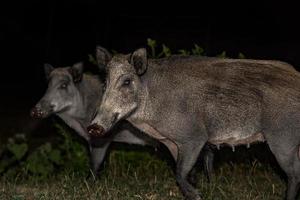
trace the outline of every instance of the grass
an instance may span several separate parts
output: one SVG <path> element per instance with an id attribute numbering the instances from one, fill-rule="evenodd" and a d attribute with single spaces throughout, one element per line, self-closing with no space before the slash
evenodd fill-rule
<path id="1" fill-rule="evenodd" d="M 42 179 L 32 177 L 24 179 L 22 174 L 13 178 L 2 176 L 0 184 L 0 200 L 58 200 L 63 199 L 70 200 L 83 199 L 92 200 L 96 199 L 109 200 L 156 200 L 183 199 L 175 181 L 175 177 L 169 162 L 148 151 L 122 150 L 115 149 L 111 153 L 105 163 L 98 179 L 94 181 L 93 177 L 87 178 L 81 173 L 64 171 L 57 175 Z M 252 162 L 220 162 L 215 168 L 214 176 L 212 182 L 208 183 L 205 175 L 201 171 L 197 174 L 199 181 L 197 185 L 198 190 L 206 200 L 263 200 L 272 200 L 283 199 L 286 186 L 284 182 L 269 164 L 262 163 L 254 159 Z"/>

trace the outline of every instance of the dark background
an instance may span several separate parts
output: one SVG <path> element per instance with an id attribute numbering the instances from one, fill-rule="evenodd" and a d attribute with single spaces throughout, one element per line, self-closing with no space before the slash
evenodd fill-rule
<path id="1" fill-rule="evenodd" d="M 227 2 L 198 1 L 196 5 L 187 2 L 171 3 L 164 5 L 148 1 L 137 2 L 130 5 L 126 2 L 121 4 L 116 1 L 109 4 L 95 0 L 69 1 L 53 1 L 35 1 L 13 2 L 9 5 L 1 5 L 0 9 L 1 17 L 0 41 L 1 49 L 1 70 L 0 87 L 1 91 L 0 106 L 0 118 L 2 122 L 0 136 L 9 135 L 14 131 L 26 131 L 25 126 L 30 126 L 33 122 L 28 117 L 30 107 L 34 105 L 43 94 L 46 87 L 43 72 L 43 63 L 47 62 L 57 67 L 69 65 L 82 60 L 87 61 L 87 55 L 93 53 L 95 46 L 99 44 L 108 49 L 120 52 L 127 53 L 146 45 L 146 38 L 156 39 L 159 44 L 164 43 L 172 49 L 176 50 L 184 48 L 189 49 L 196 43 L 203 47 L 208 55 L 212 56 L 221 53 L 224 49 L 230 57 L 236 57 L 240 51 L 248 58 L 265 59 L 275 59 L 288 62 L 296 67 L 300 66 L 299 37 L 299 22 L 300 16 L 297 4 L 285 1 L 277 2 L 263 2 L 255 3 L 251 1 Z"/>

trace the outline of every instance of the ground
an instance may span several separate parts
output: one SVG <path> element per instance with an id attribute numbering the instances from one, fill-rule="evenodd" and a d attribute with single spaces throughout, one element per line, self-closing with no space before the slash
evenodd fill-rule
<path id="1" fill-rule="evenodd" d="M 172 169 L 172 164 L 156 155 L 148 151 L 117 150 L 113 150 L 108 157 L 97 180 L 92 177 L 87 178 L 82 174 L 74 172 L 69 172 L 63 170 L 61 174 L 46 178 L 35 178 L 23 179 L 21 174 L 13 178 L 7 178 L 3 176 L 0 183 L 0 200 L 58 200 L 63 199 L 67 200 L 84 199 L 92 200 L 96 199 L 113 200 L 138 200 L 142 199 L 149 200 L 157 200 L 182 199 L 182 196 L 176 184 L 174 175 Z M 283 177 L 282 179 L 275 168 L 271 166 L 270 162 L 262 162 L 255 158 L 249 160 L 240 162 L 238 158 L 231 162 L 219 160 L 215 167 L 214 177 L 210 184 L 208 183 L 206 177 L 200 169 L 198 175 L 199 180 L 197 187 L 199 191 L 206 200 L 273 200 L 283 200 L 286 185 Z M 236 155 L 243 155 L 244 149 L 240 149 Z M 228 154 L 226 151 L 218 155 Z M 133 160 L 133 154 L 135 155 Z"/>

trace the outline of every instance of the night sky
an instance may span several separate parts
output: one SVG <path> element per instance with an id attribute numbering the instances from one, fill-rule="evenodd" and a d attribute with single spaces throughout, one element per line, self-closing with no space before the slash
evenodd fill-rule
<path id="1" fill-rule="evenodd" d="M 145 46 L 147 37 L 157 40 L 160 44 L 164 43 L 172 49 L 192 48 L 194 43 L 203 47 L 208 55 L 212 56 L 221 53 L 224 49 L 230 57 L 235 57 L 241 51 L 247 58 L 264 59 L 275 59 L 288 62 L 299 69 L 300 63 L 300 33 L 299 28 L 300 13 L 296 5 L 285 1 L 268 3 L 254 3 L 241 1 L 232 3 L 214 1 L 202 1 L 198 4 L 171 4 L 164 6 L 148 1 L 140 2 L 135 5 L 121 4 L 114 2 L 109 5 L 101 1 L 92 0 L 72 1 L 51 1 L 33 1 L 13 2 L 9 5 L 1 5 L 0 11 L 1 15 L 1 24 L 0 35 L 2 60 L 0 86 L 2 93 L 0 103 L 1 115 L 3 116 L 12 111 L 25 112 L 41 97 L 47 86 L 43 75 L 43 63 L 47 62 L 57 67 L 69 65 L 82 60 L 87 61 L 87 55 L 93 53 L 97 44 L 109 49 L 115 50 L 119 52 L 128 53 L 137 48 Z"/>

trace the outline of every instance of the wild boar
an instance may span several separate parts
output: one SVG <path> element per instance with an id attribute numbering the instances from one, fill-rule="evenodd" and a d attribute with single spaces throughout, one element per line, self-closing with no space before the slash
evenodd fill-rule
<path id="1" fill-rule="evenodd" d="M 109 61 L 104 61 L 107 66 L 107 85 L 96 117 L 88 128 L 89 134 L 97 136 L 101 136 L 108 132 L 118 121 L 127 120 L 146 134 L 164 143 L 169 149 L 177 163 L 176 179 L 183 194 L 189 200 L 201 199 L 200 195 L 188 181 L 187 177 L 201 150 L 206 143 L 218 146 L 224 144 L 234 147 L 238 145 L 248 145 L 254 142 L 266 142 L 282 168 L 286 172 L 288 179 L 287 200 L 295 200 L 298 189 L 300 178 L 300 161 L 299 157 L 300 131 L 300 74 L 287 64 L 277 61 L 234 59 L 206 58 L 194 56 L 173 56 L 162 59 L 147 59 L 146 49 L 139 49 L 129 55 L 116 55 Z"/>

